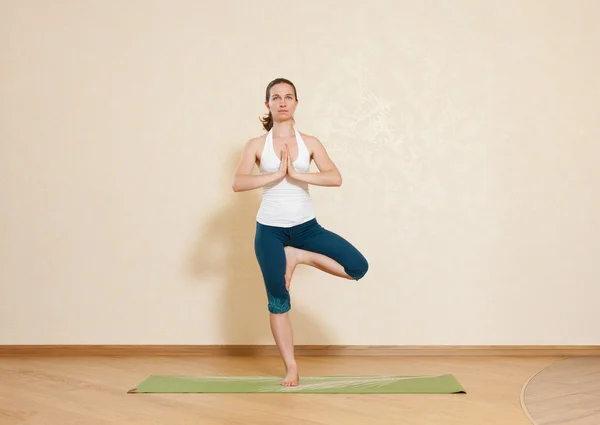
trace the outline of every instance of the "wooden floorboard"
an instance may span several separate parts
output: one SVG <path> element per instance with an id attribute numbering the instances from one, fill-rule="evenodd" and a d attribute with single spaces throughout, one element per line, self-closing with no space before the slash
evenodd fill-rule
<path id="1" fill-rule="evenodd" d="M 472 345 L 456 346 L 452 345 L 438 346 L 359 345 L 295 345 L 295 352 L 302 356 L 463 356 L 506 356 L 561 357 L 584 356 L 600 356 L 600 346 L 561 346 L 551 345 L 546 346 L 508 345 Z M 13 355 L 68 356 L 139 356 L 160 355 L 175 356 L 179 355 L 210 356 L 279 356 L 276 345 L 0 345 L 0 356 Z"/>
<path id="2" fill-rule="evenodd" d="M 299 356 L 298 361 L 302 375 L 345 375 L 349 374 L 396 375 L 453 374 L 466 390 L 468 394 L 436 395 L 399 394 L 373 395 L 263 394 L 127 394 L 128 390 L 152 374 L 220 375 L 282 375 L 282 365 L 277 357 L 180 356 L 89 356 L 5 356 L 0 358 L 0 425 L 27 424 L 99 424 L 226 424 L 363 425 L 395 424 L 498 425 L 524 425 L 531 424 L 521 405 L 520 396 L 522 388 L 531 376 L 562 359 L 555 357 L 503 357 L 369 356 Z"/>
<path id="3" fill-rule="evenodd" d="M 586 357 L 584 358 L 569 358 L 555 363 L 537 373 L 527 384 L 523 391 L 523 405 L 532 422 L 537 425 L 600 425 L 600 357 Z"/>

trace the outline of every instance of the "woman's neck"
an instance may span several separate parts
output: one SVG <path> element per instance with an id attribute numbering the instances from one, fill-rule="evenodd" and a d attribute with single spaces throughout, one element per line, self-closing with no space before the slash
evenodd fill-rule
<path id="1" fill-rule="evenodd" d="M 277 122 L 273 122 L 272 132 L 274 137 L 287 137 L 291 136 L 295 134 L 293 123 L 290 119 L 289 121 Z"/>

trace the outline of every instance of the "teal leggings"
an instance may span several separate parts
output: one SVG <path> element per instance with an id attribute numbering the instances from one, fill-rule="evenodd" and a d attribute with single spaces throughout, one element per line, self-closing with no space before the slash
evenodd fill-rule
<path id="1" fill-rule="evenodd" d="M 364 256 L 351 244 L 340 236 L 322 227 L 315 218 L 305 223 L 287 228 L 264 225 L 257 222 L 255 238 L 255 252 L 263 277 L 266 288 L 268 304 L 268 310 L 272 313 L 281 314 L 291 310 L 291 305 L 289 293 L 285 286 L 285 278 L 286 260 L 284 247 L 289 246 L 308 251 L 319 253 L 331 258 L 343 266 L 347 274 L 355 280 L 361 279 L 366 273 L 368 269 L 368 263 Z"/>

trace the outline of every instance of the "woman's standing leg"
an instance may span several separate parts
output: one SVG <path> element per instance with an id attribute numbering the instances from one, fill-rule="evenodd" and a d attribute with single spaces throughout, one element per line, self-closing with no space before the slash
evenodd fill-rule
<path id="1" fill-rule="evenodd" d="M 286 258 L 284 248 L 285 235 L 279 228 L 257 224 L 255 243 L 255 253 L 262 272 L 266 288 L 271 331 L 285 366 L 286 375 L 281 384 L 287 386 L 294 386 L 298 384 L 299 378 L 294 352 L 293 332 L 289 315 L 291 307 L 290 297 L 285 285 Z"/>

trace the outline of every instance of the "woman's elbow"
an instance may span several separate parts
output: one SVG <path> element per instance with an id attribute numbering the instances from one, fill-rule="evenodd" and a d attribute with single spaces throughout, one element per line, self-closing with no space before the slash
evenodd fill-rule
<path id="1" fill-rule="evenodd" d="M 232 187 L 233 192 L 240 192 L 240 188 L 238 180 L 235 177 L 232 182 L 231 189 Z"/>
<path id="2" fill-rule="evenodd" d="M 342 177 L 340 173 L 337 173 L 336 177 L 334 181 L 334 185 L 337 187 L 339 187 L 341 186 L 343 181 Z"/>

